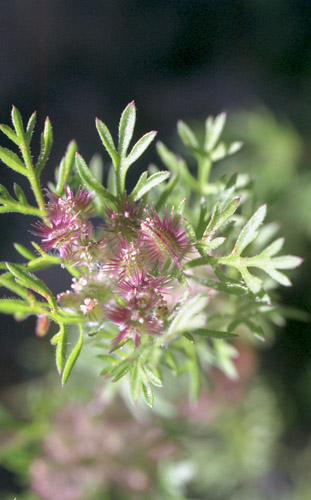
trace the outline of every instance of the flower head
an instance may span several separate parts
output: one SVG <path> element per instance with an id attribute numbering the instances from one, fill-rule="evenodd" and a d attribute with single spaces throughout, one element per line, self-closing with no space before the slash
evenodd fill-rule
<path id="1" fill-rule="evenodd" d="M 106 214 L 105 221 L 106 223 L 105 230 L 113 236 L 118 236 L 120 235 L 124 238 L 129 240 L 137 235 L 136 231 L 139 229 L 141 221 L 143 217 L 144 207 L 142 203 L 130 202 L 126 195 L 125 198 L 119 199 L 117 203 L 117 209 L 113 210 L 109 208 L 106 208 Z"/>
<path id="2" fill-rule="evenodd" d="M 158 295 L 160 293 L 164 293 L 167 288 L 165 285 L 169 282 L 169 277 L 165 277 L 161 275 L 155 277 L 151 275 L 146 274 L 140 270 L 130 275 L 127 279 L 123 279 L 118 282 L 118 287 L 120 290 L 120 294 L 130 300 L 130 299 L 135 298 L 139 299 L 143 297 L 151 299 Z"/>
<path id="3" fill-rule="evenodd" d="M 137 299 L 133 299 L 125 306 L 107 306 L 105 310 L 107 318 L 121 327 L 119 334 L 115 338 L 112 343 L 112 348 L 116 347 L 121 341 L 129 338 L 133 339 L 135 347 L 137 347 L 139 343 L 139 339 L 142 334 L 159 335 L 162 333 L 163 321 L 156 316 L 153 310 L 155 305 L 155 301 L 152 301 L 148 304 L 142 304 L 142 302 Z"/>
<path id="4" fill-rule="evenodd" d="M 115 347 L 123 340 L 130 337 L 134 340 L 135 348 L 139 342 L 139 338 L 142 334 L 157 335 L 162 334 L 163 325 L 163 321 L 168 312 L 166 303 L 161 293 L 165 291 L 165 286 L 168 280 L 161 276 L 155 277 L 145 275 L 143 272 L 139 271 L 125 279 L 118 282 L 119 295 L 126 301 L 124 305 L 106 306 L 105 311 L 106 317 L 121 327 L 121 331 L 113 341 L 112 346 Z"/>
<path id="5" fill-rule="evenodd" d="M 144 242 L 144 250 L 148 259 L 152 262 L 160 262 L 164 263 L 168 258 L 172 259 L 178 268 L 182 269 L 180 262 L 186 253 L 192 250 L 192 241 L 187 235 L 181 216 L 173 211 L 168 215 L 166 208 L 162 221 L 155 209 L 141 222 L 140 233 Z"/>
<path id="6" fill-rule="evenodd" d="M 92 193 L 88 193 L 86 190 L 79 187 L 77 192 L 75 195 L 66 184 L 65 189 L 66 198 L 62 198 L 62 197 L 50 192 L 46 193 L 50 201 L 49 201 L 47 205 L 47 210 L 50 216 L 53 215 L 54 210 L 58 207 L 62 207 L 66 213 L 72 212 L 77 213 L 85 218 L 87 218 L 91 216 L 93 209 L 91 202 Z"/>
<path id="7" fill-rule="evenodd" d="M 66 197 L 63 198 L 52 193 L 48 194 L 50 200 L 47 205 L 48 218 L 49 220 L 48 224 L 41 222 L 35 224 L 36 231 L 31 231 L 42 238 L 41 245 L 43 249 L 48 251 L 54 248 L 59 251 L 61 258 L 68 258 L 71 252 L 73 247 L 77 247 L 80 241 L 84 238 L 89 238 L 91 234 L 91 225 L 87 219 L 91 215 L 90 198 L 90 194 L 80 188 L 75 196 L 67 185 L 66 187 Z"/>
<path id="8" fill-rule="evenodd" d="M 139 239 L 134 243 L 133 241 L 129 242 L 126 238 L 125 240 L 120 233 L 113 249 L 113 254 L 108 260 L 104 266 L 104 270 L 117 279 L 123 279 L 128 276 L 136 272 L 143 267 L 143 260 L 142 255 L 140 251 L 140 244 Z"/>

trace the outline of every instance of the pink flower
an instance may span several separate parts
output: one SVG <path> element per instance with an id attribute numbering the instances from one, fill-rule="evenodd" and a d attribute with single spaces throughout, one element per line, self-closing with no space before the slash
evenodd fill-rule
<path id="1" fill-rule="evenodd" d="M 108 319 L 122 327 L 119 333 L 112 342 L 112 348 L 116 347 L 120 342 L 129 338 L 133 339 L 136 348 L 139 344 L 139 339 L 142 334 L 159 335 L 162 333 L 163 321 L 157 318 L 153 310 L 155 303 L 150 303 L 142 307 L 142 302 L 136 299 L 132 299 L 126 306 L 108 306 L 105 308 L 105 312 Z"/>
<path id="2" fill-rule="evenodd" d="M 169 282 L 169 277 L 165 277 L 161 275 L 155 277 L 151 275 L 147 275 L 140 270 L 138 270 L 131 274 L 127 279 L 123 279 L 118 282 L 118 286 L 121 295 L 128 299 L 136 298 L 138 299 L 144 297 L 151 300 L 160 293 L 164 293 L 167 288 L 165 285 Z"/>
<path id="3" fill-rule="evenodd" d="M 37 230 L 32 233 L 41 237 L 42 241 L 41 245 L 44 250 L 48 251 L 54 248 L 59 251 L 61 258 L 68 258 L 72 250 L 72 247 L 77 247 L 82 239 L 91 237 L 91 225 L 86 218 L 91 215 L 90 196 L 87 192 L 79 188 L 75 196 L 67 185 L 66 188 L 66 199 L 51 193 L 47 194 L 51 201 L 47 203 L 47 208 L 49 223 L 38 222 L 35 226 Z"/>
<path id="4" fill-rule="evenodd" d="M 172 259 L 178 268 L 182 269 L 180 262 L 184 257 L 187 252 L 192 251 L 192 240 L 188 237 L 185 229 L 183 225 L 181 216 L 172 211 L 168 216 L 166 208 L 162 221 L 154 208 L 153 211 L 141 222 L 140 233 L 144 242 L 144 251 L 148 259 L 153 263 L 160 262 L 164 264 L 167 259 Z"/>
<path id="5" fill-rule="evenodd" d="M 120 294 L 126 301 L 124 305 L 106 306 L 105 311 L 106 317 L 121 327 L 121 329 L 119 333 L 112 343 L 112 347 L 117 346 L 121 341 L 131 337 L 136 347 L 138 346 L 139 338 L 142 334 L 157 335 L 162 334 L 163 325 L 163 321 L 168 313 L 168 309 L 165 301 L 160 292 L 163 292 L 168 279 L 166 279 L 161 276 L 155 277 L 146 275 L 142 272 L 138 271 L 125 280 L 120 280 L 118 284 Z"/>
<path id="6" fill-rule="evenodd" d="M 122 279 L 136 272 L 143 267 L 143 259 L 140 250 L 140 243 L 138 239 L 135 243 L 133 241 L 129 242 L 128 240 L 123 238 L 120 233 L 118 238 L 113 249 L 113 255 L 104 266 L 104 270 L 110 274 L 118 279 Z"/>
<path id="7" fill-rule="evenodd" d="M 91 204 L 91 198 L 93 193 L 89 193 L 84 189 L 79 187 L 77 192 L 75 195 L 66 184 L 65 189 L 66 197 L 64 198 L 48 191 L 47 195 L 50 200 L 47 206 L 47 209 L 50 216 L 57 207 L 63 207 L 67 213 L 71 211 L 74 213 L 78 213 L 85 218 L 89 218 L 92 214 L 93 208 Z"/>
<path id="8" fill-rule="evenodd" d="M 124 238 L 129 240 L 136 236 L 136 232 L 140 226 L 141 220 L 143 217 L 144 207 L 142 203 L 130 202 L 126 196 L 124 199 L 119 199 L 117 203 L 117 209 L 113 210 L 109 208 L 106 208 L 106 212 L 105 223 L 106 223 L 105 230 L 113 236 L 121 236 Z"/>

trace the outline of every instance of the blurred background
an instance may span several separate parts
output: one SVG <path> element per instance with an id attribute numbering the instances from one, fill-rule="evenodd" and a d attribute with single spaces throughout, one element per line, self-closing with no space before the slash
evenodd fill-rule
<path id="1" fill-rule="evenodd" d="M 216 175 L 230 171 L 247 172 L 255 176 L 257 203 L 268 202 L 270 220 L 277 220 L 286 239 L 286 252 L 305 257 L 305 262 L 292 276 L 294 287 L 279 291 L 285 307 L 310 311 L 311 164 L 311 4 L 309 0 L 113 0 L 26 0 L 0 1 L 0 123 L 9 123 L 12 103 L 18 107 L 25 119 L 37 109 L 37 130 L 34 137 L 34 156 L 39 144 L 39 134 L 47 114 L 53 123 L 55 143 L 43 181 L 51 180 L 70 139 L 76 138 L 81 153 L 88 162 L 95 152 L 103 153 L 93 122 L 97 115 L 116 133 L 119 117 L 126 104 L 134 99 L 138 110 L 137 136 L 149 130 L 159 130 L 158 138 L 177 150 L 176 121 L 181 118 L 195 127 L 210 114 L 228 111 L 227 136 L 245 143 L 243 150 L 230 160 L 217 164 Z M 53 351 L 47 341 L 35 338 L 33 318 L 18 324 L 9 317 L 1 316 L 0 383 L 1 392 L 0 431 L 0 497 L 5 500 L 78 500 L 121 500 L 126 499 L 167 500 L 259 500 L 263 499 L 309 500 L 311 488 L 311 354 L 310 323 L 298 321 L 293 313 L 286 324 L 281 324 L 265 347 L 254 345 L 242 349 L 237 364 L 241 379 L 232 383 L 216 372 L 212 374 L 213 389 L 203 390 L 197 407 L 190 407 L 180 385 L 169 388 L 152 413 L 138 408 L 134 414 L 125 397 L 113 396 L 114 389 L 104 390 L 100 380 L 94 388 L 96 366 L 90 368 L 84 359 L 70 387 L 60 390 L 53 364 Z M 31 221 L 11 214 L 0 216 L 1 260 L 20 261 L 12 246 L 12 241 L 28 244 Z M 15 179 L 5 165 L 0 166 L 0 181 L 10 189 Z M 151 161 L 160 164 L 153 146 L 138 165 L 142 170 Z M 49 276 L 51 286 L 57 293 L 65 288 L 63 276 Z M 0 145 L 9 146 L 3 135 Z"/>

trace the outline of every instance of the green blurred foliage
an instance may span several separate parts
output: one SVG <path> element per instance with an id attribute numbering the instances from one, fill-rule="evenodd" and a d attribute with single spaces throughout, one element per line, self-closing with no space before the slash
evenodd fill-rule
<path id="1" fill-rule="evenodd" d="M 246 172 L 255 176 L 255 190 L 259 200 L 264 200 L 268 203 L 270 220 L 277 219 L 282 227 L 282 232 L 286 233 L 290 251 L 296 250 L 310 252 L 311 226 L 311 175 L 308 154 L 309 145 L 301 136 L 292 124 L 284 119 L 277 119 L 271 112 L 264 108 L 260 108 L 254 111 L 240 111 L 232 114 L 229 118 L 228 132 L 246 143 L 238 158 L 231 157 L 229 169 L 233 171 Z"/>

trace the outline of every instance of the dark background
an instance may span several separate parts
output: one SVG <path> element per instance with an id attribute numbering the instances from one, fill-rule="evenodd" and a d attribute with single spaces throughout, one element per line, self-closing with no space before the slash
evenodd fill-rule
<path id="1" fill-rule="evenodd" d="M 187 120 L 202 119 L 225 110 L 252 109 L 264 104 L 277 118 L 291 122 L 302 137 L 304 146 L 302 171 L 310 168 L 311 96 L 311 2 L 307 0 L 247 0 L 243 1 L 197 0 L 90 0 L 11 0 L 0 2 L 0 123 L 9 123 L 12 103 L 18 107 L 25 119 L 36 109 L 38 113 L 38 126 L 34 141 L 38 146 L 40 129 L 47 114 L 53 123 L 55 143 L 48 167 L 43 175 L 44 181 L 51 179 L 54 168 L 59 162 L 69 141 L 74 137 L 78 142 L 80 151 L 88 162 L 94 152 L 103 152 L 94 125 L 94 116 L 99 116 L 116 133 L 119 115 L 129 101 L 135 100 L 138 112 L 137 134 L 154 129 L 159 130 L 159 138 L 167 142 L 174 141 L 175 122 L 180 118 Z M 310 364 L 311 347 L 309 326 L 291 320 L 286 328 L 279 333 L 275 344 L 262 354 L 262 367 L 272 384 L 279 385 L 292 409 L 287 438 L 303 441 L 310 433 L 311 405 L 305 400 L 311 396 L 296 389 L 302 375 Z M 6 386 L 32 376 L 33 372 L 22 365 L 17 354 L 26 338 L 33 334 L 34 323 L 32 319 L 17 325 L 13 319 L 2 316 L 0 361 L 1 387 Z M 11 250 L 11 241 L 25 242 L 29 239 L 30 219 L 4 214 L 1 218 L 1 259 L 17 261 L 20 257 Z M 308 310 L 311 292 L 307 277 L 309 265 L 307 261 L 303 270 L 297 272 L 294 290 L 282 292 L 285 302 Z M 14 179 L 8 168 L 1 164 L 0 179 L 10 190 Z M 306 240 L 302 254 L 309 260 L 310 241 Z M 1 145 L 9 145 L 3 135 Z"/>

